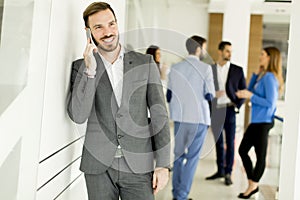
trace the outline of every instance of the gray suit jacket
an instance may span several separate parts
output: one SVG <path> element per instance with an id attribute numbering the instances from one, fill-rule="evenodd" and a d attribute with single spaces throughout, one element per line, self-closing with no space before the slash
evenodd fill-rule
<path id="1" fill-rule="evenodd" d="M 205 96 L 209 94 L 213 97 L 215 96 L 215 91 L 212 71 L 210 66 L 200 61 L 198 58 L 189 56 L 184 60 L 172 66 L 169 76 L 168 88 L 172 93 L 172 97 L 169 104 L 170 110 L 170 118 L 174 121 L 182 122 L 191 123 L 210 125 L 211 121 L 210 118 L 210 114 L 209 103 Z"/>
<path id="2" fill-rule="evenodd" d="M 112 87 L 109 78 L 99 54 L 94 54 L 97 62 L 97 70 L 95 78 L 88 78 L 84 71 L 85 65 L 82 59 L 73 62 L 72 66 L 71 85 L 68 107 L 68 113 L 71 119 L 77 123 L 83 123 L 87 120 L 87 127 L 80 168 L 84 172 L 90 174 L 96 174 L 103 173 L 112 163 L 118 145 L 120 144 L 122 148 L 124 156 L 131 170 L 136 173 L 144 173 L 153 171 L 154 167 L 168 167 L 170 164 L 170 136 L 167 111 L 165 105 L 164 97 L 158 69 L 151 56 L 133 52 L 129 52 L 124 54 L 124 73 L 122 98 L 120 107 L 118 107 Z M 151 124 L 148 124 L 147 111 L 149 107 L 151 118 Z"/>

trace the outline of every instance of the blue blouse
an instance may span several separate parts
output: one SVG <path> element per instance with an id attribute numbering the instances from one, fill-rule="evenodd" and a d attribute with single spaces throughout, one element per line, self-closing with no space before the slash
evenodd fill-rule
<path id="1" fill-rule="evenodd" d="M 252 91 L 253 95 L 250 100 L 252 104 L 251 123 L 268 123 L 272 122 L 275 114 L 276 108 L 276 104 L 278 97 L 278 92 L 279 84 L 274 74 L 270 72 L 268 72 L 259 80 L 257 80 L 258 76 L 259 75 L 253 74 L 252 76 L 247 90 Z"/>

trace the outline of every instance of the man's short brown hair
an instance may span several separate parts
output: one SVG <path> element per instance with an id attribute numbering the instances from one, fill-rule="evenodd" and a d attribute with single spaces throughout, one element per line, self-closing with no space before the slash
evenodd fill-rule
<path id="1" fill-rule="evenodd" d="M 116 21 L 116 17 L 114 11 L 108 3 L 102 2 L 95 2 L 91 4 L 85 9 L 84 13 L 83 11 L 83 16 L 84 22 L 86 27 L 89 28 L 88 20 L 89 16 L 90 16 L 100 11 L 103 11 L 109 9 L 113 14 L 115 18 Z"/>

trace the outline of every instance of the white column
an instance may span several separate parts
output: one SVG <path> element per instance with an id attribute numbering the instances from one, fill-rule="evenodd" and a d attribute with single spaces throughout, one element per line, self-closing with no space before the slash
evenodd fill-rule
<path id="1" fill-rule="evenodd" d="M 248 0 L 226 0 L 225 11 L 224 9 L 223 26 L 223 32 L 222 39 L 232 42 L 232 51 L 233 49 L 232 58 L 232 62 L 237 64 L 243 67 L 245 73 L 247 69 L 248 57 L 249 35 L 250 30 L 251 6 Z"/>
<path id="2" fill-rule="evenodd" d="M 300 136 L 299 138 L 300 130 L 300 97 L 298 93 L 299 91 L 299 78 L 300 70 L 299 65 L 300 39 L 299 37 L 300 33 L 300 29 L 299 25 L 300 21 L 300 1 L 292 1 L 293 6 L 292 6 L 289 41 L 287 72 L 286 90 L 285 117 L 283 132 L 282 154 L 280 174 L 279 195 L 279 200 L 296 200 L 300 199 L 300 192 L 299 188 L 300 182 Z"/>
<path id="3" fill-rule="evenodd" d="M 222 40 L 231 42 L 232 46 L 232 55 L 231 60 L 233 63 L 243 67 L 244 73 L 246 77 L 248 58 L 248 51 L 250 30 L 251 10 L 251 6 L 249 0 L 227 0 L 223 2 L 227 4 L 225 6 L 223 20 L 223 29 Z M 237 116 L 237 127 L 243 127 L 244 121 L 244 105 Z"/>

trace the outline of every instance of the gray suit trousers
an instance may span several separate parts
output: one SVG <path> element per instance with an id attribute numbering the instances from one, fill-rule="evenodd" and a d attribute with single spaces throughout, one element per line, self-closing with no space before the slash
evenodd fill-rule
<path id="1" fill-rule="evenodd" d="M 89 200 L 119 200 L 119 196 L 121 200 L 154 200 L 152 185 L 152 172 L 142 174 L 132 173 L 124 158 L 115 158 L 112 165 L 108 170 L 101 174 L 85 174 L 85 177 L 88 194 Z"/>

